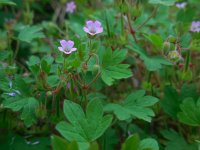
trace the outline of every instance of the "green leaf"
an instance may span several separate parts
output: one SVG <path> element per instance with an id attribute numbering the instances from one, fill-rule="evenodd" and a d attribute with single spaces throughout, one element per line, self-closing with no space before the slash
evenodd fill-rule
<path id="1" fill-rule="evenodd" d="M 190 45 L 191 39 L 191 35 L 188 33 L 184 34 L 182 37 L 181 35 L 180 42 L 182 47 L 184 48 L 188 48 Z"/>
<path id="2" fill-rule="evenodd" d="M 9 57 L 11 54 L 11 52 L 9 51 L 0 51 L 0 61 L 2 61 L 8 58 L 9 58 Z"/>
<path id="3" fill-rule="evenodd" d="M 12 5 L 16 6 L 16 3 L 12 2 L 14 1 L 8 0 L 1 0 L 0 2 L 0 6 L 3 5 Z"/>
<path id="4" fill-rule="evenodd" d="M 163 68 L 163 65 L 172 65 L 172 63 L 165 59 L 159 56 L 151 57 L 143 56 L 139 57 L 143 60 L 145 65 L 149 71 L 156 71 Z"/>
<path id="5" fill-rule="evenodd" d="M 158 102 L 158 99 L 154 97 L 150 96 L 145 96 L 145 91 L 143 90 L 139 90 L 129 95 L 122 103 L 118 104 L 111 103 L 106 105 L 104 108 L 104 111 L 109 111 L 107 112 L 113 111 L 119 120 L 125 120 L 136 117 L 137 118 L 150 122 L 152 117 L 155 115 L 152 109 L 148 108 Z"/>
<path id="6" fill-rule="evenodd" d="M 193 99 L 194 98 L 186 98 L 180 106 L 181 112 L 178 113 L 178 117 L 181 122 L 186 124 L 188 125 L 195 126 L 199 126 L 200 124 L 200 98 L 198 99 L 196 103 L 195 102 Z"/>
<path id="7" fill-rule="evenodd" d="M 63 136 L 69 141 L 76 140 L 81 148 L 82 148 L 82 146 L 86 148 L 89 146 L 89 142 L 95 141 L 98 138 L 102 135 L 109 126 L 110 125 L 112 120 L 112 116 L 110 115 L 103 116 L 103 107 L 100 101 L 98 100 L 94 100 L 90 101 L 88 105 L 87 104 L 86 115 L 84 112 L 81 107 L 77 104 L 67 100 L 65 100 L 64 105 L 64 113 L 69 122 L 69 123 L 63 121 L 57 124 L 56 128 L 61 134 Z"/>
<path id="8" fill-rule="evenodd" d="M 167 6 L 171 6 L 174 5 L 174 4 L 176 0 L 149 0 L 149 3 L 154 4 L 159 4 Z"/>
<path id="9" fill-rule="evenodd" d="M 161 36 L 157 34 L 153 34 L 149 35 L 150 34 L 144 34 L 144 35 L 155 47 L 159 48 L 160 52 L 163 46 L 163 40 Z"/>
<path id="10" fill-rule="evenodd" d="M 146 65 L 147 70 L 152 71 L 156 71 L 163 68 L 164 65 L 172 65 L 172 63 L 162 57 L 158 56 L 153 56 L 151 57 L 146 54 L 144 50 L 145 49 L 143 49 L 139 46 L 132 40 L 131 40 L 133 44 L 131 45 L 133 46 L 128 46 L 126 47 L 133 51 L 139 54 L 141 59 L 144 61 L 145 67 Z"/>
<path id="11" fill-rule="evenodd" d="M 147 139 L 143 139 L 140 143 L 140 148 L 138 149 L 143 150 L 159 150 L 159 148 L 158 144 L 156 140 L 151 138 L 145 138 Z"/>
<path id="12" fill-rule="evenodd" d="M 138 150 L 139 149 L 139 145 L 140 141 L 139 137 L 136 133 L 135 135 L 133 135 L 127 138 L 125 142 L 124 144 L 123 142 L 122 149 L 123 150 Z"/>
<path id="13" fill-rule="evenodd" d="M 103 137 L 102 135 L 98 141 L 100 142 L 101 147 L 105 148 L 103 149 L 106 150 L 115 150 L 116 145 L 119 143 L 119 136 L 117 134 L 117 130 L 113 129 L 114 128 L 109 128 L 103 135 Z M 111 139 L 113 140 L 110 140 Z"/>
<path id="14" fill-rule="evenodd" d="M 165 130 L 160 133 L 165 137 L 166 141 L 167 140 L 164 144 L 166 145 L 165 150 L 197 150 L 197 148 L 196 144 L 188 144 L 183 137 L 176 132 L 177 131 L 171 130 Z"/>
<path id="15" fill-rule="evenodd" d="M 169 115 L 174 118 L 178 118 L 176 116 L 180 109 L 179 106 L 181 99 L 180 101 L 179 96 L 176 90 L 177 89 L 172 88 L 174 87 L 166 86 L 164 90 L 164 97 L 162 101 L 161 100 L 161 105 L 164 111 Z"/>
<path id="16" fill-rule="evenodd" d="M 27 96 L 27 97 L 31 95 L 31 89 L 29 84 L 28 86 L 28 82 L 27 84 L 24 79 L 20 76 L 17 75 L 15 78 L 14 85 L 15 83 L 15 89 L 19 90 L 19 91 L 22 95 Z"/>
<path id="17" fill-rule="evenodd" d="M 159 148 L 158 144 L 156 140 L 151 138 L 147 138 L 140 141 L 140 139 L 138 135 L 139 134 L 135 134 L 133 135 L 132 135 L 126 139 L 125 143 L 123 143 L 122 148 L 122 150 L 159 150 Z"/>
<path id="18" fill-rule="evenodd" d="M 4 103 L 3 103 L 5 108 L 9 108 L 13 110 L 14 111 L 18 111 L 22 110 L 22 112 L 20 118 L 25 121 L 24 122 L 27 127 L 29 127 L 34 123 L 36 123 L 35 111 L 39 104 L 37 100 L 36 99 L 32 97 L 22 98 L 21 97 L 17 99 L 15 98 L 11 98 L 4 101 Z"/>
<path id="19" fill-rule="evenodd" d="M 29 43 L 33 42 L 31 41 L 38 38 L 44 38 L 44 34 L 41 32 L 42 28 L 37 26 L 33 26 L 29 27 L 31 26 L 27 26 L 22 29 L 21 30 L 18 36 L 18 39 L 25 42 Z"/>
<path id="20" fill-rule="evenodd" d="M 125 59 L 127 52 L 128 51 L 122 50 L 115 50 L 113 53 L 111 49 L 107 49 L 103 56 L 102 63 L 102 68 L 101 77 L 104 82 L 108 85 L 111 86 L 116 79 L 120 79 L 127 78 L 132 76 L 132 73 L 129 68 L 128 70 L 129 65 L 127 64 L 119 64 Z"/>
<path id="21" fill-rule="evenodd" d="M 49 150 L 50 145 L 50 141 L 49 137 L 41 136 L 32 136 L 27 139 L 24 138 L 26 137 L 23 137 L 16 133 L 15 134 L 10 132 L 2 132 L 4 133 L 0 135 L 0 149 L 3 150 Z M 5 134 L 6 133 L 8 134 Z"/>
<path id="22" fill-rule="evenodd" d="M 50 72 L 52 63 L 53 63 L 54 59 L 50 56 L 46 56 L 42 58 L 44 59 L 41 60 L 41 69 L 47 73 L 48 74 Z"/>
<path id="23" fill-rule="evenodd" d="M 89 145 L 91 146 L 87 149 L 90 150 L 99 150 L 99 147 L 97 142 L 93 142 Z"/>
<path id="24" fill-rule="evenodd" d="M 47 78 L 47 83 L 52 87 L 56 87 L 59 83 L 59 76 L 55 75 L 49 75 Z"/>
<path id="25" fill-rule="evenodd" d="M 184 84 L 181 88 L 180 94 L 177 92 L 175 88 L 168 86 L 165 87 L 164 92 L 164 97 L 162 101 L 161 100 L 161 105 L 163 109 L 167 114 L 175 119 L 177 119 L 177 113 L 180 112 L 180 105 L 184 99 L 190 97 L 194 99 L 195 100 L 197 100 L 199 96 L 199 94 L 197 94 L 195 85 L 193 84 Z"/>
<path id="26" fill-rule="evenodd" d="M 78 150 L 78 146 L 76 142 L 74 141 L 70 142 L 70 143 L 64 139 L 55 135 L 54 135 L 52 136 L 51 137 L 51 143 L 52 141 L 53 150 Z"/>

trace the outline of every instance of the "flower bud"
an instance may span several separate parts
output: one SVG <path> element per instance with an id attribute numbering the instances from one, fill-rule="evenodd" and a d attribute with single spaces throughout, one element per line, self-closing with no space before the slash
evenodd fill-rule
<path id="1" fill-rule="evenodd" d="M 97 72 L 100 68 L 100 66 L 96 64 L 94 66 L 93 64 L 92 71 L 93 72 Z"/>
<path id="2" fill-rule="evenodd" d="M 176 42 L 176 38 L 173 36 L 171 35 L 168 37 L 169 41 L 169 42 L 174 43 Z"/>
<path id="3" fill-rule="evenodd" d="M 52 92 L 51 91 L 47 91 L 49 92 L 46 92 L 46 95 L 47 97 L 52 96 Z"/>
<path id="4" fill-rule="evenodd" d="M 181 79 L 185 81 L 191 80 L 193 76 L 192 71 L 188 70 L 188 71 L 182 73 L 181 75 Z"/>
<path id="5" fill-rule="evenodd" d="M 88 66 L 87 67 L 87 63 L 84 62 L 82 65 L 82 69 L 85 70 L 87 70 Z"/>
<path id="6" fill-rule="evenodd" d="M 142 13 L 142 7 L 140 6 L 136 6 L 132 9 L 130 9 L 132 16 L 136 17 L 140 17 Z"/>
<path id="7" fill-rule="evenodd" d="M 170 42 L 166 41 L 163 43 L 163 54 L 165 55 L 169 52 L 170 48 Z"/>
<path id="8" fill-rule="evenodd" d="M 176 50 L 172 50 L 174 51 L 170 51 L 168 54 L 168 58 L 173 62 L 176 63 L 180 61 L 182 59 L 183 59 L 179 52 Z"/>
<path id="9" fill-rule="evenodd" d="M 35 110 L 35 115 L 36 113 L 37 118 L 44 119 L 46 116 L 47 112 L 45 106 L 42 105 L 40 106 Z"/>

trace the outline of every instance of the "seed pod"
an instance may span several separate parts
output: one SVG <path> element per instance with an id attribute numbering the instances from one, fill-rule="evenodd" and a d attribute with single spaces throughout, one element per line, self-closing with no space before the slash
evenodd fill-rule
<path id="1" fill-rule="evenodd" d="M 82 65 L 82 69 L 85 70 L 87 70 L 88 66 L 87 68 L 87 63 L 84 62 Z"/>
<path id="2" fill-rule="evenodd" d="M 172 50 L 174 51 L 170 51 L 168 54 L 168 60 L 169 58 L 172 62 L 176 63 L 183 59 L 179 52 L 177 50 Z"/>
<path id="3" fill-rule="evenodd" d="M 92 71 L 94 73 L 96 73 L 100 68 L 100 66 L 96 64 L 94 66 L 93 64 Z"/>
<path id="4" fill-rule="evenodd" d="M 170 48 L 170 42 L 166 41 L 163 43 L 163 54 L 165 55 L 169 52 Z"/>
<path id="5" fill-rule="evenodd" d="M 46 95 L 49 96 L 47 97 L 52 96 L 52 92 L 51 91 L 47 91 L 49 92 L 46 92 Z"/>
<path id="6" fill-rule="evenodd" d="M 168 37 L 169 41 L 169 42 L 174 43 L 176 42 L 176 38 L 173 36 L 171 35 Z"/>

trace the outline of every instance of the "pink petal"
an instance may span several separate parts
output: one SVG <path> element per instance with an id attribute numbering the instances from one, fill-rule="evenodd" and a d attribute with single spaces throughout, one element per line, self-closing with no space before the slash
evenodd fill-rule
<path id="1" fill-rule="evenodd" d="M 64 51 L 63 47 L 58 47 L 59 51 L 63 52 Z"/>
<path id="2" fill-rule="evenodd" d="M 71 51 L 76 51 L 78 49 L 76 48 L 72 48 Z"/>
<path id="3" fill-rule="evenodd" d="M 94 23 L 92 22 L 94 21 L 90 20 L 86 22 L 86 26 L 90 26 Z"/>
<path id="4" fill-rule="evenodd" d="M 65 54 L 71 54 L 73 52 L 71 51 L 67 51 L 69 52 L 63 51 Z"/>
<path id="5" fill-rule="evenodd" d="M 83 30 L 87 33 L 89 33 L 89 29 L 86 27 L 84 27 Z"/>
<path id="6" fill-rule="evenodd" d="M 96 28 L 97 27 L 101 27 L 101 23 L 99 21 L 95 21 Z"/>
<path id="7" fill-rule="evenodd" d="M 68 45 L 66 40 L 61 40 L 60 43 L 63 48 L 67 46 Z"/>
<path id="8" fill-rule="evenodd" d="M 88 34 L 92 35 L 93 36 L 97 33 L 88 32 Z"/>
<path id="9" fill-rule="evenodd" d="M 67 48 L 70 49 L 74 46 L 74 42 L 70 40 L 68 40 L 67 43 Z"/>
<path id="10" fill-rule="evenodd" d="M 102 33 L 103 31 L 103 27 L 99 27 L 101 28 L 98 28 L 96 33 Z"/>

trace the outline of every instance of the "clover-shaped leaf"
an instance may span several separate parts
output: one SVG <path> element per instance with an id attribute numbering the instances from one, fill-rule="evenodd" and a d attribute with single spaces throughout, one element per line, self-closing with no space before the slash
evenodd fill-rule
<path id="1" fill-rule="evenodd" d="M 24 120 L 25 125 L 28 127 L 29 127 L 34 123 L 36 123 L 36 119 L 35 112 L 36 109 L 39 105 L 38 101 L 33 97 L 28 97 L 24 98 L 20 97 L 19 98 L 13 97 L 15 98 L 11 97 L 4 101 L 4 103 L 3 103 L 5 108 L 9 108 L 13 110 L 14 111 L 22 111 L 20 118 L 23 120 Z"/>
<path id="2" fill-rule="evenodd" d="M 145 138 L 147 139 L 140 140 L 140 138 L 138 134 L 134 134 L 134 135 L 129 136 L 124 143 L 123 142 L 122 149 L 120 150 L 159 150 L 159 148 L 158 144 L 156 140 L 152 138 Z"/>
<path id="3" fill-rule="evenodd" d="M 145 67 L 146 65 L 147 70 L 152 71 L 156 71 L 163 68 L 164 65 L 172 65 L 172 63 L 164 58 L 159 56 L 149 56 L 145 53 L 144 49 L 139 46 L 132 40 L 132 43 L 135 43 L 131 45 L 133 46 L 128 46 L 126 47 L 133 51 L 139 54 L 140 56 L 140 60 L 141 58 L 144 62 Z"/>
<path id="4" fill-rule="evenodd" d="M 129 68 L 128 70 L 129 65 L 127 64 L 119 64 L 125 59 L 127 52 L 126 50 L 115 50 L 113 53 L 111 49 L 107 49 L 103 56 L 102 65 L 102 70 L 101 77 L 104 82 L 108 85 L 112 85 L 115 80 L 118 79 L 127 78 L 133 76 Z"/>
<path id="5" fill-rule="evenodd" d="M 137 118 L 142 119 L 146 121 L 150 122 L 152 117 L 155 115 L 152 109 L 148 108 L 149 107 L 153 105 L 157 102 L 158 102 L 158 99 L 152 96 L 145 96 L 145 91 L 143 90 L 139 90 L 134 93 L 130 94 L 123 102 L 118 104 L 114 103 L 107 104 L 104 108 L 104 110 L 110 112 L 112 110 L 119 120 L 125 120 L 136 117 Z"/>
<path id="6" fill-rule="evenodd" d="M 21 30 L 18 36 L 18 39 L 25 42 L 30 43 L 31 43 L 32 40 L 38 38 L 44 38 L 44 34 L 41 32 L 42 28 L 38 26 L 27 26 L 22 29 Z"/>
<path id="7" fill-rule="evenodd" d="M 57 124 L 56 129 L 60 132 L 62 136 L 64 136 L 67 140 L 72 141 L 74 140 L 78 142 L 79 146 L 84 149 L 84 148 L 88 148 L 90 142 L 94 141 L 101 136 L 111 123 L 112 119 L 112 116 L 110 115 L 103 116 L 103 107 L 100 101 L 98 100 L 93 100 L 89 102 L 86 109 L 86 113 L 84 113 L 84 112 L 80 105 L 77 104 L 68 100 L 65 100 L 64 105 L 64 113 L 69 122 L 70 123 L 63 121 Z"/>
<path id="8" fill-rule="evenodd" d="M 178 113 L 178 117 L 180 121 L 188 125 L 195 126 L 199 126 L 200 124 L 200 98 L 198 99 L 196 103 L 195 102 L 193 98 L 186 98 L 180 106 L 181 112 Z"/>

